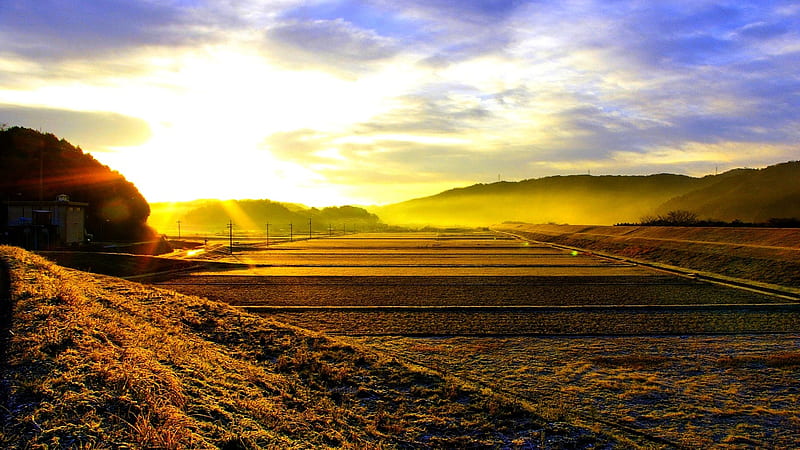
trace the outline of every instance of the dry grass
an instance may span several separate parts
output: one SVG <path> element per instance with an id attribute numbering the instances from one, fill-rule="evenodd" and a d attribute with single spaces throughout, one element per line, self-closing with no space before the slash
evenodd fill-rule
<path id="1" fill-rule="evenodd" d="M 783 368 L 795 368 L 800 366 L 800 352 L 779 352 L 774 354 L 753 356 L 725 356 L 719 359 L 720 366 L 732 368 L 739 367 L 760 367 Z"/>
<path id="2" fill-rule="evenodd" d="M 18 249 L 0 246 L 0 257 L 10 265 L 12 312 L 1 382 L 0 446 L 34 448 L 309 448 L 476 447 L 593 446 L 607 446 L 611 438 L 578 427 L 546 421 L 522 404 L 487 390 L 477 389 L 434 371 L 412 368 L 383 353 L 254 316 L 216 302 L 102 276 L 65 269 Z"/>
<path id="3" fill-rule="evenodd" d="M 599 430 L 610 423 L 622 425 L 687 448 L 794 448 L 800 437 L 800 393 L 796 387 L 800 366 L 799 338 L 793 335 L 739 335 L 735 336 L 627 337 L 535 337 L 489 338 L 456 337 L 446 338 L 368 337 L 356 339 L 411 360 L 425 360 L 428 366 L 487 385 L 522 400 L 538 403 L 542 414 L 554 420 L 581 421 Z"/>

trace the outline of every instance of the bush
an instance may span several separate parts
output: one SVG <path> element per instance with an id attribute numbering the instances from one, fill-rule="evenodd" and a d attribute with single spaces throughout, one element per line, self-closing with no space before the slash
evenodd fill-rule
<path id="1" fill-rule="evenodd" d="M 652 216 L 645 216 L 640 219 L 640 225 L 659 226 L 689 226 L 697 224 L 699 222 L 698 215 L 694 212 L 683 210 L 673 210 L 675 211 L 670 211 L 664 215 Z"/>

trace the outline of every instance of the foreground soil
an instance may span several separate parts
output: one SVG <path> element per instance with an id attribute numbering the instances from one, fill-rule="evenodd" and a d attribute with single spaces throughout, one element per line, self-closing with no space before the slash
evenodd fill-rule
<path id="1" fill-rule="evenodd" d="M 62 268 L 32 254 L 10 247 L 0 247 L 0 258 L 8 268 L 3 298 L 2 371 L 0 378 L 0 446 L 7 448 L 402 448 L 420 447 L 593 448 L 636 446 L 635 442 L 544 417 L 532 405 L 429 369 L 417 367 L 380 352 L 249 314 L 221 303 L 99 275 Z"/>
<path id="2" fill-rule="evenodd" d="M 507 232 L 528 239 L 574 247 L 699 271 L 786 287 L 796 293 L 800 292 L 800 229 L 741 228 L 731 227 L 650 227 L 628 226 L 597 226 L 506 223 L 492 227 L 498 231 Z"/>

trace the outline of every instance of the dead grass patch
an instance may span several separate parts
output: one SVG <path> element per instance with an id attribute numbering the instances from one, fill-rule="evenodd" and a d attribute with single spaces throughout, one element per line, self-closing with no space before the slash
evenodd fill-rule
<path id="1" fill-rule="evenodd" d="M 620 368 L 620 367 L 640 370 L 656 368 L 663 365 L 670 360 L 668 357 L 660 355 L 622 355 L 618 356 L 598 356 L 589 360 L 594 364 L 602 367 L 615 368 Z"/>
<path id="2" fill-rule="evenodd" d="M 720 358 L 718 362 L 720 366 L 729 368 L 742 367 L 763 366 L 777 368 L 793 368 L 800 367 L 800 352 L 781 352 L 767 355 L 758 355 L 752 356 L 748 355 L 740 356 L 727 356 Z"/>

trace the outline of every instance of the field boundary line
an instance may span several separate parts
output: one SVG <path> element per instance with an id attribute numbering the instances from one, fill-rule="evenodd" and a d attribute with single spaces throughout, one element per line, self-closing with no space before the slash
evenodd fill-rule
<path id="1" fill-rule="evenodd" d="M 411 338 L 442 338 L 455 337 L 478 338 L 512 338 L 519 337 L 542 338 L 619 338 L 642 337 L 665 337 L 688 336 L 773 336 L 797 335 L 797 331 L 753 331 L 731 332 L 665 332 L 632 334 L 610 333 L 578 333 L 574 334 L 542 333 L 446 333 L 439 334 L 431 333 L 347 333 L 331 331 L 323 331 L 328 335 L 342 337 L 388 337 Z"/>
<path id="2" fill-rule="evenodd" d="M 752 310 L 760 312 L 789 311 L 800 311 L 800 303 L 749 303 L 729 304 L 702 304 L 638 305 L 372 305 L 231 305 L 248 311 L 273 310 L 324 310 L 377 311 L 386 310 L 409 311 L 427 310 L 436 311 L 484 311 L 513 312 L 518 311 L 561 312 L 565 311 L 596 312 L 647 312 L 654 311 L 667 312 L 672 311 L 680 313 L 686 312 L 721 311 L 727 312 L 748 311 Z"/>

